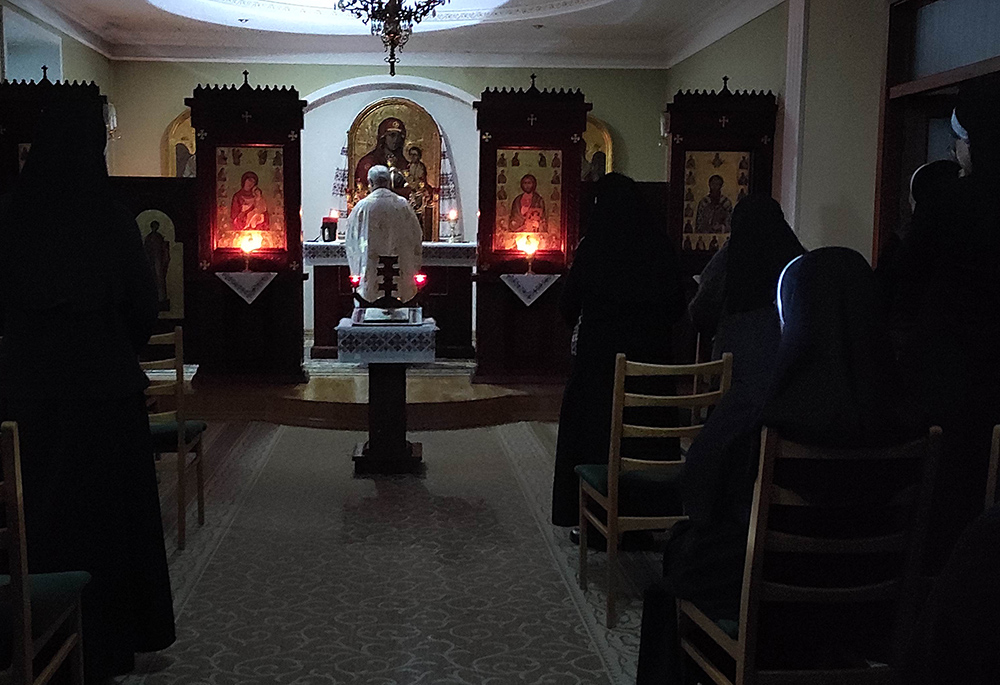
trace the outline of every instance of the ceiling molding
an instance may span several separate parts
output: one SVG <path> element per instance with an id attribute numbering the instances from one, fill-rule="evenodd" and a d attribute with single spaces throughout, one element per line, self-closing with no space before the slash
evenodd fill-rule
<path id="1" fill-rule="evenodd" d="M 55 11 L 39 0 L 5 0 L 12 6 L 57 31 L 77 41 L 111 60 L 114 52 L 112 44 L 103 37 L 99 33 L 80 22 L 65 16 L 60 12 Z"/>
<path id="2" fill-rule="evenodd" d="M 669 37 L 665 42 L 679 45 L 666 60 L 666 67 L 671 67 L 696 54 L 784 2 L 786 0 L 731 0 L 730 4 L 707 13 L 703 22 L 691 22 L 695 25 L 705 25 L 705 29 L 683 31 Z"/>
<path id="3" fill-rule="evenodd" d="M 468 67 L 598 69 L 633 69 L 654 70 L 667 68 L 666 62 L 653 59 L 647 56 L 625 57 L 599 57 L 589 54 L 544 54 L 524 55 L 516 54 L 456 52 L 442 53 L 408 53 L 403 52 L 397 70 L 404 72 L 409 67 L 444 67 L 459 68 Z M 336 66 L 382 66 L 382 52 L 312 53 L 261 55 L 259 51 L 234 48 L 209 49 L 172 46 L 157 46 L 160 54 L 150 55 L 146 47 L 132 53 L 131 46 L 117 46 L 113 61 L 198 63 L 294 64 Z"/>

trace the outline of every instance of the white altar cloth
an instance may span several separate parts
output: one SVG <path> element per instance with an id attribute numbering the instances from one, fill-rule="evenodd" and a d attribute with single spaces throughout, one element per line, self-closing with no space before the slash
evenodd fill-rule
<path id="1" fill-rule="evenodd" d="M 439 330 L 432 318 L 424 319 L 424 323 L 417 325 L 404 324 L 374 325 L 354 325 L 349 318 L 344 318 L 336 328 L 338 339 L 338 358 L 339 362 L 360 363 L 427 363 L 435 361 L 436 351 L 436 331 Z"/>
<path id="2" fill-rule="evenodd" d="M 561 274 L 504 274 L 499 277 L 518 297 L 526 306 L 530 306 L 548 290 L 559 278 Z"/>
<path id="3" fill-rule="evenodd" d="M 261 272 L 245 271 L 243 272 L 216 272 L 216 276 L 227 285 L 248 304 L 252 303 L 274 279 L 278 272 Z"/>

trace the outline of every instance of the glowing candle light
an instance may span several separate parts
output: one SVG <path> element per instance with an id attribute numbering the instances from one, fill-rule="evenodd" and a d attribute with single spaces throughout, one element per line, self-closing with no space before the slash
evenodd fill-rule
<path id="1" fill-rule="evenodd" d="M 448 214 L 448 221 L 453 223 L 458 221 L 458 213 L 457 209 L 451 209 Z"/>
<path id="2" fill-rule="evenodd" d="M 361 275 L 350 275 L 350 281 L 353 287 L 357 288 L 360 284 L 361 280 Z"/>
<path id="3" fill-rule="evenodd" d="M 427 275 L 422 273 L 418 273 L 414 275 L 414 280 L 417 287 L 420 288 L 426 284 L 427 280 Z"/>
<path id="4" fill-rule="evenodd" d="M 527 256 L 532 257 L 538 249 L 539 245 L 537 238 L 529 235 L 520 236 L 516 241 L 516 245 L 519 251 L 523 252 Z"/>
<path id="5" fill-rule="evenodd" d="M 240 249 L 248 255 L 261 247 L 262 243 L 262 237 L 258 234 L 254 233 L 244 237 L 240 243 Z"/>

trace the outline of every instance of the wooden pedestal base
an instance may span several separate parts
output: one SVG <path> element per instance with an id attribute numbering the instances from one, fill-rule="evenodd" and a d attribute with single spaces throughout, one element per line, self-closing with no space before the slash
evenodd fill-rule
<path id="1" fill-rule="evenodd" d="M 423 473 L 424 465 L 422 461 L 422 444 L 406 442 L 406 447 L 402 454 L 390 458 L 378 457 L 372 454 L 368 442 L 357 444 L 352 458 L 354 463 L 355 475 L 390 474 L 412 474 Z"/>
<path id="2" fill-rule="evenodd" d="M 422 449 L 419 443 L 409 443 L 406 439 L 406 363 L 368 363 L 369 385 L 368 415 L 369 439 L 365 444 L 357 446 L 353 457 L 356 474 L 369 474 L 378 473 L 389 474 L 418 472 L 422 467 Z"/>

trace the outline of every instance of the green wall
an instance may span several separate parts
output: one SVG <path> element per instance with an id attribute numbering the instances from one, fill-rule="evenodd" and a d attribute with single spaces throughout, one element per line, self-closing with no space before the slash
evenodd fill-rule
<path id="1" fill-rule="evenodd" d="M 782 3 L 716 42 L 670 68 L 667 74 L 667 95 L 670 99 L 680 90 L 720 90 L 723 85 L 722 76 L 730 76 L 730 90 L 770 90 L 777 94 L 783 91 L 785 82 L 787 30 L 787 3 Z"/>
<path id="2" fill-rule="evenodd" d="M 115 173 L 123 175 L 159 175 L 161 171 L 161 144 L 166 127 L 184 108 L 183 102 L 198 84 L 235 83 L 242 79 L 243 64 L 115 61 L 113 65 L 120 138 L 115 141 Z M 662 180 L 664 176 L 663 156 L 659 144 L 659 124 L 666 88 L 666 72 L 661 70 L 559 69 L 538 69 L 538 85 L 542 88 L 580 88 L 594 105 L 593 114 L 608 123 L 613 134 L 615 167 L 639 180 Z M 374 57 L 372 67 L 351 66 L 248 64 L 252 83 L 294 85 L 303 96 L 343 80 L 372 75 L 386 75 L 386 66 Z M 401 74 L 441 81 L 477 96 L 487 87 L 525 87 L 530 84 L 530 69 L 494 68 L 413 68 L 399 68 Z"/>
<path id="3" fill-rule="evenodd" d="M 806 246 L 843 245 L 856 249 L 870 259 L 872 246 L 880 105 L 886 48 L 888 10 L 885 3 L 850 0 L 813 0 L 810 7 L 807 44 L 802 160 L 800 165 L 799 222 L 798 232 Z"/>
<path id="4" fill-rule="evenodd" d="M 4 0 L 0 0 L 0 6 L 7 8 L 18 13 L 33 22 L 59 35 L 62 41 L 63 79 L 69 81 L 93 81 L 99 85 L 102 93 L 110 97 L 113 93 L 114 80 L 111 61 L 98 52 L 47 24 L 24 12 Z"/>

